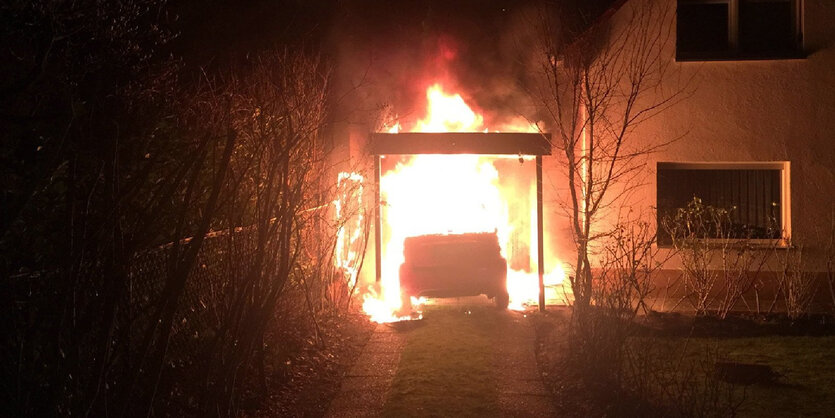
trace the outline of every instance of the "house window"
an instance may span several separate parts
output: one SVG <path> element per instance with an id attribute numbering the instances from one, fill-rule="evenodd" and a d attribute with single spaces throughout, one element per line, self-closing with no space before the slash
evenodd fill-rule
<path id="1" fill-rule="evenodd" d="M 800 0 L 678 0 L 677 15 L 677 60 L 753 59 L 786 58 L 798 56 L 801 42 L 800 7 Z"/>
<path id="2" fill-rule="evenodd" d="M 756 162 L 752 163 L 657 163 L 657 193 L 658 241 L 659 245 L 671 245 L 672 240 L 668 230 L 664 226 L 674 219 L 679 209 L 685 208 L 696 198 L 700 199 L 703 205 L 727 210 L 729 220 L 724 237 L 756 239 L 770 240 L 783 238 L 789 224 L 788 167 L 788 162 Z"/>

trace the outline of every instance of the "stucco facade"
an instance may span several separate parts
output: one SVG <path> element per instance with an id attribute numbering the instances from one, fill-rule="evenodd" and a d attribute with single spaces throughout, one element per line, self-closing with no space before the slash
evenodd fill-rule
<path id="1" fill-rule="evenodd" d="M 772 163 L 784 168 L 786 177 L 783 186 L 784 221 L 785 236 L 802 245 L 807 268 L 823 279 L 826 271 L 825 251 L 835 213 L 835 41 L 835 2 L 828 0 L 798 0 L 800 30 L 802 34 L 801 56 L 789 59 L 676 60 L 676 0 L 628 0 L 616 2 L 618 10 L 604 18 L 614 34 L 628 21 L 635 5 L 648 1 L 672 11 L 661 24 L 661 32 L 669 34 L 661 46 L 667 70 L 659 86 L 664 93 L 679 92 L 675 104 L 654 117 L 635 126 L 628 140 L 647 143 L 670 143 L 648 156 L 642 184 L 629 197 L 629 206 L 652 222 L 656 219 L 653 210 L 658 205 L 656 171 L 659 163 L 692 163 L 725 166 Z M 568 263 L 572 262 L 574 250 L 565 210 L 567 194 L 562 153 L 556 150 L 544 160 L 545 252 Z M 351 135 L 352 148 L 358 155 L 367 136 L 362 128 Z M 673 256 L 665 265 L 666 277 L 677 276 L 681 270 Z M 373 282 L 373 274 L 366 268 L 363 275 Z M 828 299 L 828 291 L 824 285 L 819 293 Z M 372 247 L 367 257 L 375 257 Z"/>
<path id="2" fill-rule="evenodd" d="M 637 127 L 635 134 L 643 140 L 656 141 L 676 140 L 650 156 L 648 167 L 653 170 L 663 162 L 735 163 L 785 162 L 787 177 L 783 191 L 787 210 L 784 227 L 793 240 L 803 244 L 814 271 L 824 270 L 822 251 L 830 232 L 835 200 L 832 195 L 835 191 L 835 2 L 824 0 L 806 0 L 799 3 L 802 38 L 801 58 L 694 61 L 676 61 L 676 21 L 674 13 L 665 23 L 671 35 L 665 43 L 663 56 L 671 61 L 662 85 L 667 91 L 686 90 L 680 102 Z M 647 185 L 640 190 L 637 200 L 643 202 L 657 202 L 655 176 L 649 176 Z M 615 16 L 615 28 L 632 10 L 628 1 Z M 660 5 L 676 8 L 676 0 L 657 0 Z"/>

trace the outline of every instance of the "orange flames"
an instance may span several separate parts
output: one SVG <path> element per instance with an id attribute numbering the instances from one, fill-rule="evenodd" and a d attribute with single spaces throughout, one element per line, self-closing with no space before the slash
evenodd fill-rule
<path id="1" fill-rule="evenodd" d="M 440 233 L 497 232 L 504 256 L 508 261 L 508 289 L 511 309 L 524 309 L 525 304 L 536 303 L 539 293 L 537 275 L 535 190 L 533 157 L 468 155 L 416 155 L 412 156 L 384 156 L 381 180 L 383 259 L 381 289 L 365 295 L 363 309 L 376 322 L 388 322 L 409 318 L 408 312 L 402 312 L 398 271 L 403 260 L 403 242 L 406 237 Z M 483 116 L 472 109 L 460 95 L 446 93 L 440 84 L 433 84 L 426 90 L 427 108 L 425 117 L 416 121 L 408 130 L 412 132 L 488 132 Z M 561 262 L 554 257 L 546 258 L 546 281 L 552 293 L 547 295 L 552 302 L 562 300 L 554 286 L 562 283 L 565 276 Z M 521 118 L 501 127 L 503 131 L 539 132 L 538 127 Z M 402 128 L 399 122 L 387 131 L 396 134 Z"/>
<path id="2" fill-rule="evenodd" d="M 427 132 L 431 133 L 450 132 L 525 132 L 536 133 L 540 131 L 539 126 L 522 117 L 515 117 L 506 122 L 493 125 L 493 130 L 488 129 L 485 123 L 484 116 L 476 112 L 468 105 L 460 94 L 446 92 L 440 83 L 436 83 L 426 88 L 426 97 L 427 103 L 426 116 L 416 121 L 406 132 Z M 404 130 L 400 121 L 395 121 L 392 125 L 384 129 L 389 133 L 398 133 Z"/>
<path id="3" fill-rule="evenodd" d="M 362 251 L 359 247 L 365 244 L 362 238 L 364 220 L 362 195 L 364 178 L 358 173 L 341 172 L 338 176 L 337 187 L 339 198 L 334 201 L 335 215 L 338 227 L 336 243 L 334 250 L 334 260 L 335 266 L 346 278 L 349 288 L 353 288 L 358 280 L 360 260 Z"/>

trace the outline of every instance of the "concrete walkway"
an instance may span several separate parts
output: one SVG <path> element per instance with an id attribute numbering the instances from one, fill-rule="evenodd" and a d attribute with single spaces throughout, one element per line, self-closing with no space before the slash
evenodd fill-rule
<path id="1" fill-rule="evenodd" d="M 537 366 L 534 349 L 535 345 L 535 338 L 533 326 L 521 313 L 507 311 L 505 320 L 501 324 L 500 330 L 501 336 L 496 342 L 494 360 L 499 396 L 500 415 L 510 417 L 551 417 L 556 416 L 557 412 L 553 405 L 551 395 L 544 385 Z"/>
<path id="2" fill-rule="evenodd" d="M 497 386 L 499 410 L 497 416 L 518 417 L 542 417 L 557 416 L 550 395 L 544 386 L 537 368 L 534 350 L 534 329 L 522 313 L 508 311 L 500 315 L 496 333 L 493 339 L 495 381 Z M 406 343 L 406 335 L 389 325 L 381 324 L 375 330 L 358 361 L 345 378 L 339 394 L 331 404 L 326 417 L 365 417 L 381 415 L 392 382 L 396 374 L 401 352 Z"/>
<path id="3" fill-rule="evenodd" d="M 326 417 L 370 417 L 382 415 L 383 407 L 399 363 L 401 352 L 405 344 L 406 337 L 386 324 L 378 324 L 356 363 L 348 373 L 343 381 L 340 392 L 331 404 L 327 413 Z"/>

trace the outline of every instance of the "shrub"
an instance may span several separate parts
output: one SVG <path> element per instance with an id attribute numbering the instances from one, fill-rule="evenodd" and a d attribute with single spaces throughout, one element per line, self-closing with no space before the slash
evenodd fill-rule
<path id="1" fill-rule="evenodd" d="M 663 226 L 671 236 L 673 244 L 682 265 L 682 275 L 687 298 L 698 315 L 705 315 L 714 310 L 719 317 L 725 318 L 743 297 L 757 285 L 758 276 L 765 264 L 769 253 L 760 243 L 751 239 L 751 232 L 733 223 L 730 216 L 734 208 L 726 209 L 703 204 L 697 196 L 684 208 L 678 209 L 675 215 L 663 220 Z M 769 245 L 776 245 L 776 240 Z"/>

